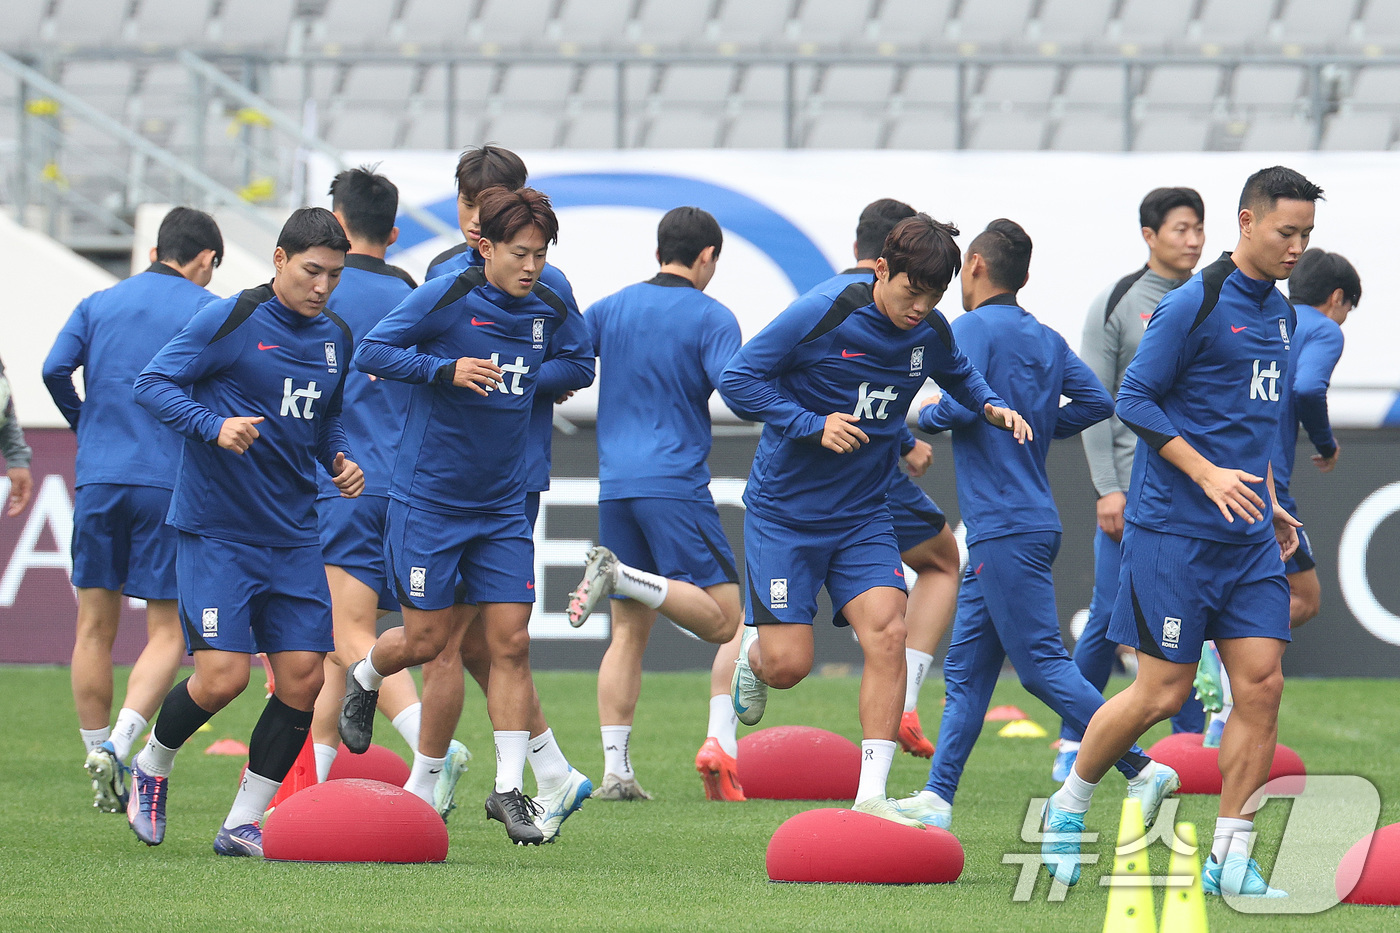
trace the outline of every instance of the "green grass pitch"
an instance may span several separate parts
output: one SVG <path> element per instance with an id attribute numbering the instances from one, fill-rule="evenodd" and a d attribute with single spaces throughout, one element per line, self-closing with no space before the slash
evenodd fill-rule
<path id="1" fill-rule="evenodd" d="M 202 754 L 212 741 L 228 735 L 246 741 L 263 702 L 254 687 L 185 748 L 172 777 L 167 841 L 155 850 L 138 844 L 122 816 L 97 813 L 91 805 L 65 668 L 0 668 L 4 776 L 0 798 L 0 930 L 280 931 L 537 930 L 743 930 L 1096 931 L 1102 928 L 1107 892 L 1096 882 L 1110 867 L 1123 781 L 1110 773 L 1090 815 L 1089 828 L 1103 833 L 1102 858 L 1062 903 L 1047 903 L 1048 877 L 1042 872 L 1029 902 L 1013 901 L 1019 867 L 1002 863 L 1002 854 L 1035 851 L 1018 836 L 1029 798 L 1052 792 L 1048 739 L 1001 739 L 988 727 L 971 757 L 957 802 L 953 827 L 968 856 L 960 882 L 938 886 L 781 885 L 767 882 L 763 860 L 769 837 L 784 819 L 817 803 L 755 801 L 741 804 L 706 803 L 692 760 L 705 728 L 707 682 L 705 674 L 647 675 L 632 744 L 639 778 L 657 799 L 629 804 L 590 802 L 568 822 L 558 843 L 540 848 L 514 848 L 480 810 L 493 775 L 490 730 L 481 696 L 470 694 L 458 734 L 478 756 L 458 791 L 460 807 L 450 819 L 451 848 L 446 865 L 407 866 L 287 864 L 220 859 L 209 846 L 231 799 L 243 760 Z M 1393 712 L 1400 707 L 1400 681 L 1294 681 L 1285 690 L 1280 733 L 1316 773 L 1357 773 L 1375 782 L 1383 797 L 1382 825 L 1400 820 L 1400 754 Z M 543 673 L 536 676 L 547 714 L 572 762 L 597 781 L 602 777 L 593 674 Z M 814 677 L 790 692 L 773 694 L 763 726 L 807 723 L 858 739 L 856 677 Z M 1247 917 L 1214 900 L 1208 913 L 1212 930 L 1343 931 L 1400 928 L 1400 910 L 1343 905 L 1313 916 Z M 1003 677 L 993 702 L 1016 704 L 1053 734 L 1057 721 L 1012 679 Z M 927 762 L 900 754 L 891 773 L 890 794 L 907 794 L 923 785 Z M 1286 806 L 1271 803 L 1260 819 L 1259 861 L 1269 870 Z M 1215 816 L 1216 798 L 1186 797 L 1178 818 L 1193 820 L 1207 839 Z M 940 684 L 925 686 L 922 716 L 931 738 L 937 730 Z M 377 738 L 402 753 L 405 747 L 381 716 Z M 1168 852 L 1159 846 L 1151 869 L 1165 875 Z"/>

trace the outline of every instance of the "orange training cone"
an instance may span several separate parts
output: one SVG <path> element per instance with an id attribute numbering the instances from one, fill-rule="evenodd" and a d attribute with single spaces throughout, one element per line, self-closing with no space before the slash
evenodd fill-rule
<path id="1" fill-rule="evenodd" d="M 301 790 L 318 783 L 313 742 L 309 733 L 307 739 L 296 760 L 269 805 L 269 812 L 285 799 Z"/>

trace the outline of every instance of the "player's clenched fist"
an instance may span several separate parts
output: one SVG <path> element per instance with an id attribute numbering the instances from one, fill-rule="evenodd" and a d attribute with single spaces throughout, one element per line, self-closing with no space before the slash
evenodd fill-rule
<path id="1" fill-rule="evenodd" d="M 360 495 L 365 485 L 365 479 L 362 469 L 354 462 L 346 459 L 344 452 L 338 452 L 332 466 L 332 481 L 340 491 L 343 498 L 354 498 Z"/>
<path id="2" fill-rule="evenodd" d="M 870 439 L 856 424 L 859 420 L 856 416 L 842 412 L 836 412 L 827 416 L 822 434 L 821 445 L 838 453 L 853 452 Z"/>
<path id="3" fill-rule="evenodd" d="M 241 455 L 261 436 L 255 425 L 262 423 L 265 418 L 259 416 L 255 417 L 233 417 L 223 420 L 217 440 L 218 446 Z"/>
<path id="4" fill-rule="evenodd" d="M 481 395 L 486 396 L 492 387 L 503 387 L 502 368 L 488 360 L 472 358 L 460 358 L 456 362 L 452 383 L 456 386 L 469 388 Z"/>

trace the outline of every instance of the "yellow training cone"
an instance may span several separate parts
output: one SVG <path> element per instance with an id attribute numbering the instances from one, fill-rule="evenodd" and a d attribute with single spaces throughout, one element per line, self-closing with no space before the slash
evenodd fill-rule
<path id="1" fill-rule="evenodd" d="M 1201 883 L 1195 824 L 1183 822 L 1176 825 L 1177 842 L 1173 846 L 1160 933 L 1207 933 L 1208 927 L 1205 904 Z"/>
<path id="2" fill-rule="evenodd" d="M 1107 933 L 1157 933 L 1153 892 L 1148 861 L 1148 849 L 1145 843 L 1145 830 L 1140 799 L 1128 798 L 1123 801 L 1122 815 L 1103 931 Z"/>
<path id="3" fill-rule="evenodd" d="M 1000 737 L 1021 738 L 1046 738 L 1047 732 L 1035 722 L 1027 719 L 1022 719 L 1009 722 L 997 732 Z"/>

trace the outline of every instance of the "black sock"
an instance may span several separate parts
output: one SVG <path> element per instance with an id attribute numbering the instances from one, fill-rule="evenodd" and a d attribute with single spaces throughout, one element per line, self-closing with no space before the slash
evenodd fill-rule
<path id="1" fill-rule="evenodd" d="M 250 741 L 248 767 L 251 772 L 272 781 L 282 782 L 291 769 L 306 742 L 313 717 L 313 712 L 298 710 L 286 705 L 275 694 L 269 700 L 253 731 Z"/>
<path id="2" fill-rule="evenodd" d="M 1114 765 L 1125 777 L 1131 780 L 1136 777 L 1152 763 L 1152 759 L 1144 754 L 1129 751 Z"/>
<path id="3" fill-rule="evenodd" d="M 190 696 L 188 688 L 189 679 L 187 678 L 174 686 L 163 701 L 153 732 L 156 741 L 167 748 L 178 749 L 202 726 L 212 718 L 214 712 L 203 709 Z"/>

